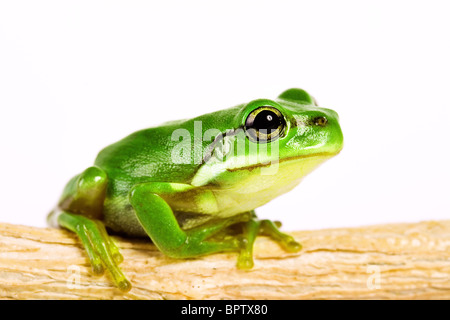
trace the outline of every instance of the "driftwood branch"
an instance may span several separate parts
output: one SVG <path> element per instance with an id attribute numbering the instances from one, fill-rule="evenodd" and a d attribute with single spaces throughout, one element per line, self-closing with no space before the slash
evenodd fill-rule
<path id="1" fill-rule="evenodd" d="M 268 238 L 258 237 L 255 246 L 255 267 L 250 271 L 236 270 L 236 254 L 217 254 L 190 260 L 178 260 L 167 258 L 148 242 L 115 238 L 126 260 L 120 266 L 133 285 L 132 291 L 124 294 L 114 287 L 108 275 L 100 276 L 92 275 L 86 254 L 75 235 L 63 230 L 0 224 L 0 299 L 450 299 L 450 220 L 403 224 L 393 224 L 356 228 L 293 232 L 294 237 L 303 244 L 304 249 L 299 254 L 288 254 Z"/>

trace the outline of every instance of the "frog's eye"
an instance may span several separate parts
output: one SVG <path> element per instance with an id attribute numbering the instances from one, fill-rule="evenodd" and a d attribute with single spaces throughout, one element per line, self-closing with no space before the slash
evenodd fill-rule
<path id="1" fill-rule="evenodd" d="M 248 116 L 245 122 L 245 130 L 250 139 L 254 141 L 264 142 L 268 142 L 276 139 L 283 134 L 286 124 L 285 120 L 283 116 L 279 110 L 271 106 L 262 106 L 253 110 Z"/>

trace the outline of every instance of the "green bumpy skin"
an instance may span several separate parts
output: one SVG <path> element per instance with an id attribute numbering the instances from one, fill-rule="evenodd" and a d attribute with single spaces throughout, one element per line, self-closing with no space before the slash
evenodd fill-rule
<path id="1" fill-rule="evenodd" d="M 343 137 L 337 113 L 332 110 L 318 107 L 316 102 L 306 91 L 294 88 L 284 92 L 276 99 L 259 99 L 228 109 L 203 115 L 193 119 L 176 121 L 136 132 L 102 150 L 98 155 L 94 165 L 69 181 L 64 190 L 57 207 L 48 217 L 50 224 L 63 227 L 76 233 L 85 248 L 95 275 L 108 270 L 115 284 L 125 292 L 132 287 L 118 265 L 124 260 L 116 245 L 108 235 L 107 231 L 135 237 L 149 237 L 160 251 L 172 258 L 190 258 L 218 252 L 234 252 L 238 253 L 237 268 L 250 270 L 254 264 L 252 256 L 253 244 L 257 235 L 261 234 L 271 237 L 289 252 L 298 252 L 302 247 L 293 238 L 279 230 L 280 223 L 257 219 L 254 210 L 280 195 L 290 191 L 310 172 L 320 164 L 339 153 L 343 145 Z"/>

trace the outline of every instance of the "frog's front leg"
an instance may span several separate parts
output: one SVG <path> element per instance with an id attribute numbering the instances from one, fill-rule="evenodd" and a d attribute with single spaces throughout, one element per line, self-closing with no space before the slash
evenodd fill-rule
<path id="1" fill-rule="evenodd" d="M 184 230 L 180 227 L 172 209 L 163 197 L 169 197 L 180 192 L 186 192 L 196 187 L 187 184 L 156 182 L 139 184 L 133 188 L 130 194 L 130 201 L 142 226 L 153 242 L 157 246 L 159 250 L 168 256 L 175 258 L 187 258 L 219 252 L 230 251 L 238 251 L 240 247 L 240 240 L 237 238 L 225 238 L 221 240 L 208 239 L 231 225 L 239 222 L 248 221 L 251 217 L 250 213 L 246 213 L 223 219 L 218 219 L 205 223 L 200 226 L 188 230 Z M 200 201 L 193 199 L 185 199 L 193 203 L 193 206 L 202 207 L 214 207 L 215 203 L 214 197 L 210 197 L 210 191 L 205 190 L 204 193 L 198 194 Z"/>

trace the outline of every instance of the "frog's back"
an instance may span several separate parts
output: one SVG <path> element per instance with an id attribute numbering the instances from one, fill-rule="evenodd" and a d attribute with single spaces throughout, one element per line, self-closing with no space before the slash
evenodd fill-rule
<path id="1" fill-rule="evenodd" d="M 113 190 L 120 192 L 127 192 L 134 184 L 153 181 L 179 183 L 190 183 L 197 170 L 201 165 L 201 159 L 195 159 L 194 151 L 201 155 L 210 142 L 203 137 L 203 131 L 213 128 L 221 132 L 228 130 L 237 111 L 242 106 L 237 106 L 232 108 L 203 115 L 193 119 L 173 121 L 165 123 L 160 126 L 138 131 L 103 149 L 98 155 L 95 164 L 106 172 L 113 183 L 117 183 Z M 188 144 L 190 153 L 181 163 L 172 159 L 172 153 L 175 147 L 180 144 L 181 139 L 190 139 Z M 193 150 L 198 141 L 202 150 Z M 195 136 L 200 133 L 199 137 Z"/>
<path id="2" fill-rule="evenodd" d="M 104 170 L 107 174 L 111 182 L 117 182 L 117 192 L 128 192 L 128 184 L 134 184 L 153 181 L 171 181 L 184 182 L 189 180 L 196 166 L 189 162 L 174 165 L 171 159 L 171 152 L 174 145 L 179 141 L 172 141 L 171 136 L 172 132 L 176 129 L 177 124 L 170 125 L 147 129 L 136 132 L 117 142 L 103 149 L 98 155 L 95 161 L 95 165 Z"/>

